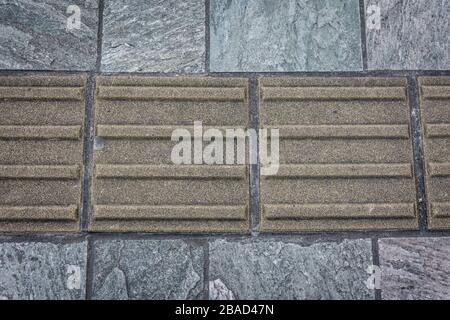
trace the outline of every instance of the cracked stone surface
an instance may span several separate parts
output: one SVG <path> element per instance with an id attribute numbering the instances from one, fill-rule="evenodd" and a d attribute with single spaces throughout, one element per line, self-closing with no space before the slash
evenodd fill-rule
<path id="1" fill-rule="evenodd" d="M 210 34 L 211 60 L 210 65 L 211 71 L 244 71 L 353 71 L 362 69 L 361 38 L 359 4 L 359 0 L 284 0 L 280 1 L 264 0 L 211 0 Z"/>
<path id="2" fill-rule="evenodd" d="M 202 291 L 204 287 L 203 270 L 203 246 L 194 244 L 189 244 L 181 240 L 132 240 L 116 241 L 94 241 L 94 299 L 145 299 L 157 300 L 174 299 L 201 299 L 203 295 Z"/>
<path id="3" fill-rule="evenodd" d="M 89 70 L 94 68 L 96 59 L 98 24 L 98 0 L 0 0 L 0 69 L 68 70 Z M 67 20 L 74 14 L 67 11 L 69 5 L 77 5 L 80 9 L 80 16 L 81 20 L 80 29 L 67 30 Z"/>
<path id="4" fill-rule="evenodd" d="M 366 29 L 367 41 L 368 67 L 373 70 L 400 70 L 439 69 L 450 70 L 450 0 L 365 0 L 367 20 L 367 25 Z M 377 18 L 374 8 L 378 7 L 380 11 L 380 21 L 379 28 L 369 25 L 375 23 Z"/>
<path id="5" fill-rule="evenodd" d="M 205 0 L 188 0 L 184 1 L 172 0 L 110 0 L 105 2 L 104 15 L 102 55 L 102 71 L 113 72 L 183 72 L 196 73 L 205 71 Z"/>
<path id="6" fill-rule="evenodd" d="M 42 300 L 44 299 L 71 300 L 85 299 L 86 268 L 87 252 L 87 244 L 83 242 L 81 243 L 60 244 L 44 243 L 0 243 L 0 300 Z"/>
<path id="7" fill-rule="evenodd" d="M 379 242 L 380 253 L 381 275 L 382 279 L 381 283 L 382 295 L 383 299 L 395 300 L 450 299 L 450 238 L 409 238 L 381 239 Z"/>
<path id="8" fill-rule="evenodd" d="M 345 240 L 340 243 L 329 242 L 306 245 L 276 241 L 234 241 L 218 240 L 211 243 L 209 248 L 210 262 L 209 280 L 210 294 L 210 299 L 359 299 L 374 299 L 374 292 L 366 287 L 365 283 L 370 276 L 366 272 L 368 266 L 372 265 L 371 240 Z"/>

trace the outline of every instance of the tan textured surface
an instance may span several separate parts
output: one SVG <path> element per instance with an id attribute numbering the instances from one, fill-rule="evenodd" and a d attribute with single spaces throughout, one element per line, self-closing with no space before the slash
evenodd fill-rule
<path id="1" fill-rule="evenodd" d="M 83 130 L 85 103 L 84 93 L 86 80 L 86 76 L 23 76 L 19 77 L 7 76 L 0 76 L 0 232 L 55 232 L 78 231 L 81 194 L 81 180 L 83 169 Z"/>
<path id="2" fill-rule="evenodd" d="M 191 133 L 195 121 L 202 121 L 204 127 L 237 127 L 246 129 L 248 124 L 248 80 L 242 79 L 193 77 L 189 78 L 157 78 L 141 76 L 112 77 L 97 77 L 97 91 L 95 115 L 95 133 L 104 140 L 103 148 L 97 148 L 94 152 L 93 212 L 90 230 L 98 231 L 187 232 L 249 232 L 248 204 L 249 200 L 248 170 L 246 165 L 174 165 L 171 161 L 171 149 L 177 143 L 170 140 L 173 128 L 187 128 Z"/>
<path id="3" fill-rule="evenodd" d="M 428 205 L 428 224 L 430 229 L 450 229 L 450 119 L 450 77 L 437 77 L 435 78 L 419 78 L 420 92 L 420 105 L 422 124 L 424 135 L 425 177 Z"/>
<path id="4" fill-rule="evenodd" d="M 301 231 L 323 231 L 397 229 L 418 229 L 415 199 L 416 193 L 413 175 L 412 146 L 409 127 L 410 119 L 406 88 L 406 79 L 358 78 L 264 78 L 260 80 L 261 93 L 260 106 L 261 128 L 280 128 L 280 169 L 276 176 L 261 176 L 261 230 L 276 232 Z"/>

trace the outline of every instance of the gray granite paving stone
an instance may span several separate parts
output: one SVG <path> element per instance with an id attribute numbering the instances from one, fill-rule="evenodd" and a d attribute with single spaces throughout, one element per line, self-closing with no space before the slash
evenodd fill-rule
<path id="1" fill-rule="evenodd" d="M 205 0 L 188 0 L 184 1 L 172 0 L 105 0 L 103 32 L 102 59 L 101 71 L 114 72 L 179 72 L 196 73 L 205 71 Z"/>
<path id="2" fill-rule="evenodd" d="M 210 34 L 211 58 L 210 67 L 213 72 L 228 71 L 335 71 L 353 71 L 362 69 L 359 0 L 284 0 L 280 1 L 264 0 L 211 0 Z"/>
<path id="3" fill-rule="evenodd" d="M 368 67 L 372 70 L 400 70 L 439 69 L 450 70 L 450 0 L 365 0 L 367 19 L 368 23 L 372 22 L 375 17 L 369 7 L 374 6 L 379 6 L 381 14 L 381 21 L 379 29 L 369 25 L 366 29 L 367 43 Z"/>
<path id="4" fill-rule="evenodd" d="M 96 59 L 98 24 L 98 0 L 0 0 L 0 69 L 68 70 L 89 70 L 94 68 Z M 67 20 L 72 14 L 66 14 L 69 5 L 77 5 L 80 9 L 81 24 L 79 29 L 66 30 Z"/>
<path id="5" fill-rule="evenodd" d="M 149 299 L 154 300 L 177 299 L 199 299 L 203 297 L 202 291 L 204 286 L 203 271 L 204 258 L 202 245 L 188 243 L 181 240 L 132 240 L 118 241 L 106 240 L 94 242 L 94 299 L 112 299 L 116 300 L 133 299 Z"/>
<path id="6" fill-rule="evenodd" d="M 80 243 L 57 244 L 47 243 L 0 243 L 0 300 L 17 299 L 53 299 L 63 300 L 85 299 L 85 294 L 87 245 L 84 241 Z"/>
<path id="7" fill-rule="evenodd" d="M 381 280 L 382 298 L 392 300 L 403 300 L 442 299 L 446 300 L 450 299 L 450 238 L 399 238 L 395 239 L 380 239 L 379 244 L 382 282 Z"/>
<path id="8" fill-rule="evenodd" d="M 209 270 L 209 287 L 210 299 L 370 299 L 374 298 L 374 292 L 366 287 L 365 283 L 370 275 L 366 273 L 367 267 L 372 265 L 371 240 L 345 240 L 340 243 L 329 242 L 306 245 L 276 241 L 234 241 L 218 240 L 210 243 L 209 252 L 210 257 Z"/>

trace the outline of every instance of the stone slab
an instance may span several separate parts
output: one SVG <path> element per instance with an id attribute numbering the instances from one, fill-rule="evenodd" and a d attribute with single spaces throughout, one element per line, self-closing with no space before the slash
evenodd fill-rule
<path id="1" fill-rule="evenodd" d="M 8 1 L 1 2 L 0 19 L 0 69 L 67 70 L 90 70 L 94 69 L 96 61 L 98 22 L 98 0 L 43 0 L 39 1 L 27 0 Z M 69 18 L 71 22 L 75 12 L 67 7 L 77 5 L 80 10 L 80 28 L 68 30 L 66 25 Z"/>
<path id="2" fill-rule="evenodd" d="M 372 263 L 371 240 L 345 240 L 341 243 L 329 242 L 308 244 L 288 243 L 275 240 L 232 241 L 218 240 L 210 243 L 209 252 L 210 259 L 209 266 L 209 289 L 210 299 L 232 300 L 247 299 L 301 300 L 306 299 L 374 299 L 374 292 L 366 287 L 365 283 L 369 275 L 365 272 Z"/>
<path id="3" fill-rule="evenodd" d="M 201 244 L 189 243 L 182 240 L 126 240 L 122 241 L 100 240 L 94 242 L 94 270 L 93 299 L 133 300 L 140 299 L 156 300 L 179 299 L 203 299 L 204 275 L 203 269 L 204 259 L 203 247 Z"/>
<path id="4" fill-rule="evenodd" d="M 425 77 L 419 79 L 420 93 L 420 104 L 421 116 L 424 139 L 425 180 L 428 203 L 428 226 L 432 229 L 450 229 L 450 196 L 448 192 L 450 188 L 450 77 Z"/>
<path id="5" fill-rule="evenodd" d="M 381 270 L 381 280 L 382 298 L 390 300 L 450 300 L 450 238 L 392 238 L 390 239 L 380 239 L 379 243 Z"/>
<path id="6" fill-rule="evenodd" d="M 369 70 L 450 70 L 450 2 L 446 0 L 365 0 L 367 21 L 366 31 L 368 64 Z M 378 20 L 377 9 L 380 14 Z"/>
<path id="7" fill-rule="evenodd" d="M 197 164 L 173 164 L 171 157 L 173 147 L 179 143 L 170 139 L 174 129 L 185 129 L 189 134 L 193 133 L 194 121 L 201 121 L 205 131 L 212 127 L 217 128 L 225 135 L 223 128 L 248 128 L 248 79 L 194 77 L 188 78 L 129 76 L 111 77 L 98 77 L 95 118 L 95 131 L 97 143 L 94 153 L 93 212 L 91 230 L 100 231 L 190 232 L 244 232 L 249 230 L 248 204 L 249 200 L 248 169 L 247 164 L 206 164 L 204 160 Z M 194 160 L 191 153 L 190 161 Z"/>
<path id="8" fill-rule="evenodd" d="M 359 4 L 359 0 L 328 0 L 324 1 L 306 0 L 263 1 L 257 0 L 242 1 L 238 0 L 211 0 L 210 13 L 210 46 L 211 50 L 210 67 L 211 71 L 218 72 L 320 71 L 353 71 L 362 70 L 361 38 Z"/>
<path id="9" fill-rule="evenodd" d="M 4 242 L 0 244 L 0 300 L 78 300 L 85 299 L 86 283 L 87 246 L 86 242 L 77 242 L 60 244 L 46 243 L 20 243 Z"/>
<path id="10" fill-rule="evenodd" d="M 86 76 L 72 76 L 58 75 L 46 76 L 37 75 L 33 76 L 0 76 L 0 108 L 2 112 L 0 119 L 0 231 L 13 232 L 46 232 L 75 231 L 79 230 L 79 223 L 82 179 L 83 173 L 83 143 Z"/>
<path id="11" fill-rule="evenodd" d="M 174 0 L 136 0 L 132 1 L 120 0 L 105 1 L 103 32 L 103 38 L 101 67 L 102 71 L 113 72 L 176 72 L 197 73 L 205 71 L 205 0 L 195 0 L 182 1 Z"/>
<path id="12" fill-rule="evenodd" d="M 269 232 L 367 230 L 390 229 L 418 229 L 418 220 L 416 206 L 416 193 L 413 166 L 412 144 L 410 132 L 410 117 L 406 78 L 273 78 L 261 78 L 260 123 L 262 129 L 279 129 L 280 166 L 276 175 L 261 175 L 261 230 Z"/>

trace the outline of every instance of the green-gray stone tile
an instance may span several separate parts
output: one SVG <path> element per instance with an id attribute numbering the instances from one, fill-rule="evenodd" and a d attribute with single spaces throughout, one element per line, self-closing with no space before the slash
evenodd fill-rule
<path id="1" fill-rule="evenodd" d="M 87 242 L 61 244 L 43 243 L 17 243 L 7 242 L 5 243 L 0 243 L 0 301 L 5 299 L 24 300 L 64 300 L 85 299 L 86 281 Z"/>
<path id="2" fill-rule="evenodd" d="M 211 49 L 210 68 L 213 72 L 284 71 L 353 71 L 362 69 L 362 59 L 359 0 L 283 0 L 279 1 L 265 0 L 211 0 L 210 17 L 210 45 Z"/>
<path id="3" fill-rule="evenodd" d="M 93 70 L 96 62 L 98 23 L 98 0 L 1 0 L 0 5 L 0 69 L 49 70 Z M 68 5 L 77 5 L 80 9 L 80 29 L 66 30 L 67 21 L 73 14 L 67 13 Z"/>
<path id="4" fill-rule="evenodd" d="M 175 72 L 198 73 L 205 71 L 205 0 L 187 0 L 183 1 L 175 0 L 106 0 L 104 11 L 103 36 L 101 70 L 108 72 Z"/>
<path id="5" fill-rule="evenodd" d="M 446 0 L 365 0 L 367 21 L 366 23 L 368 67 L 372 70 L 450 70 L 450 1 Z M 378 6 L 380 13 L 380 22 L 378 25 L 375 10 Z"/>
<path id="6" fill-rule="evenodd" d="M 209 266 L 209 289 L 210 299 L 322 299 L 374 299 L 374 291 L 369 289 L 365 284 L 370 275 L 366 271 L 372 263 L 371 240 L 346 240 L 340 243 L 329 242 L 310 244 L 288 243 L 277 241 L 255 240 L 235 241 L 218 240 L 210 243 L 209 250 L 210 259 Z"/>

